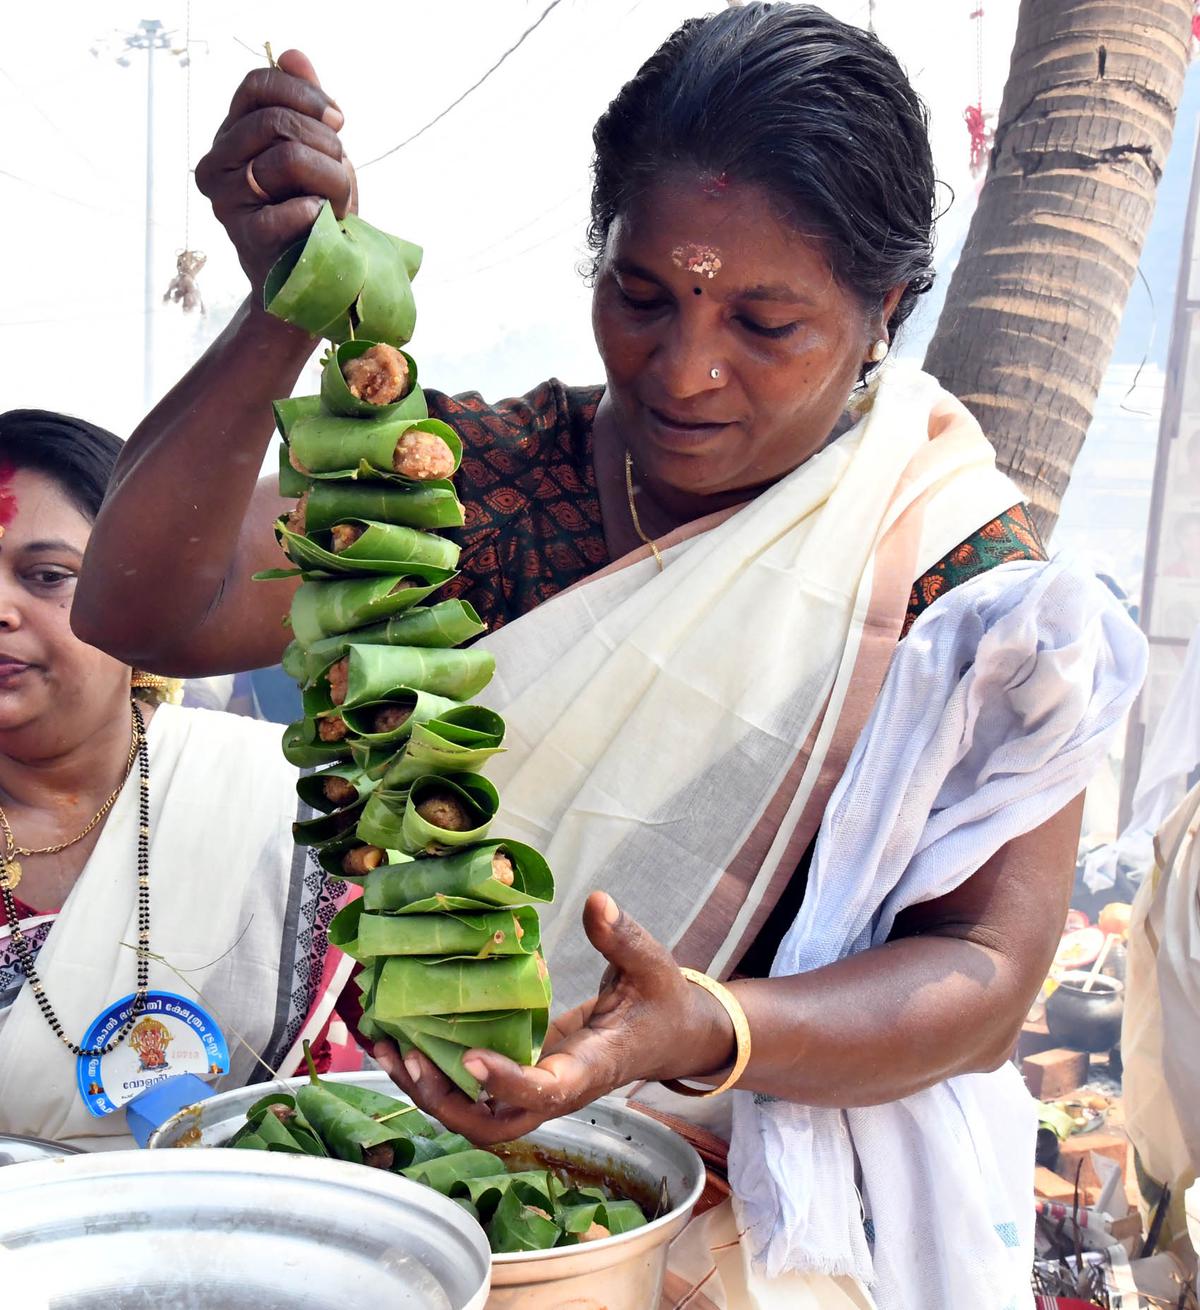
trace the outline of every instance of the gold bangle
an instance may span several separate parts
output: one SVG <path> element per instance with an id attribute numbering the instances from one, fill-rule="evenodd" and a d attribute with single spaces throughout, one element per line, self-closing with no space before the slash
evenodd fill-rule
<path id="1" fill-rule="evenodd" d="M 687 1096 L 700 1098 L 713 1097 L 736 1085 L 749 1063 L 752 1048 L 750 1028 L 743 1008 L 731 991 L 719 982 L 700 972 L 683 966 L 680 971 L 686 980 L 704 989 L 718 1001 L 727 1013 L 733 1026 L 736 1042 L 736 1055 L 732 1070 L 726 1079 L 719 1085 L 710 1089 L 701 1089 L 688 1086 L 677 1079 L 663 1079 L 661 1084 L 674 1092 Z"/>

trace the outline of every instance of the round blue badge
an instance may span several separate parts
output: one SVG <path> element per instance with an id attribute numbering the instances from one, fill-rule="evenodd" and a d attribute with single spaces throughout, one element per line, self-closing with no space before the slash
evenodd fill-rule
<path id="1" fill-rule="evenodd" d="M 218 1025 L 196 1001 L 170 992 L 150 991 L 139 1018 L 122 1044 L 105 1056 L 83 1056 L 77 1058 L 77 1083 L 87 1111 L 97 1118 L 114 1112 L 145 1090 L 179 1074 L 192 1073 L 204 1078 L 214 1078 L 229 1072 L 228 1044 Z M 102 1047 L 120 1030 L 132 1012 L 135 995 L 131 993 L 103 1011 L 88 1028 L 80 1045 L 86 1048 Z"/>

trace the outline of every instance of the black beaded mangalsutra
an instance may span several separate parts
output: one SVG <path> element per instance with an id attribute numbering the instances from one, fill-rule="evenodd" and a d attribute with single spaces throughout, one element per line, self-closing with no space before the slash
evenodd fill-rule
<path id="1" fill-rule="evenodd" d="M 130 1015 L 115 1036 L 103 1047 L 85 1048 L 69 1040 L 48 998 L 37 972 L 33 952 L 21 931 L 11 888 L 6 880 L 0 878 L 0 891 L 11 932 L 11 938 L 16 956 L 46 1021 L 59 1040 L 78 1057 L 91 1058 L 106 1056 L 125 1040 L 145 1007 L 149 983 L 150 912 L 149 907 L 149 763 L 145 721 L 135 699 L 131 702 L 139 777 L 139 821 L 137 851 L 138 909 L 137 965 L 136 970 L 137 988 Z"/>

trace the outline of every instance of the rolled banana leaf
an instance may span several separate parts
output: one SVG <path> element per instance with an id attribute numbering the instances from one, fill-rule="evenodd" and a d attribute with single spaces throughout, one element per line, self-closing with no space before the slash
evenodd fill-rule
<path id="1" fill-rule="evenodd" d="M 290 620 L 294 636 L 303 646 L 310 646 L 317 641 L 378 622 L 402 611 L 422 600 L 454 575 L 452 571 L 423 565 L 409 569 L 408 575 L 399 579 L 387 576 L 331 581 L 306 581 L 296 590 L 291 607 Z"/>
<path id="2" fill-rule="evenodd" d="M 403 574 L 413 565 L 428 564 L 453 570 L 457 566 L 460 548 L 448 539 L 405 526 L 381 524 L 359 519 L 344 520 L 351 526 L 361 529 L 361 535 L 343 551 L 333 552 L 331 534 L 322 531 L 310 536 L 291 531 L 286 514 L 277 520 L 275 528 L 277 538 L 291 560 L 308 576 L 351 574 Z"/>
<path id="3" fill-rule="evenodd" d="M 499 715 L 481 706 L 463 705 L 451 710 L 423 724 L 415 724 L 403 751 L 393 758 L 383 783 L 392 790 L 407 789 L 418 778 L 425 774 L 476 771 L 495 755 L 501 752 L 505 726 Z"/>
<path id="4" fill-rule="evenodd" d="M 498 1166 L 504 1167 L 498 1156 L 484 1150 L 473 1148 L 468 1150 L 451 1153 L 435 1159 L 414 1164 L 399 1171 L 403 1176 L 425 1184 L 447 1196 L 456 1183 L 471 1177 L 494 1176 Z"/>
<path id="5" fill-rule="evenodd" d="M 446 698 L 409 688 L 395 689 L 387 701 L 371 702 L 347 710 L 343 718 L 354 735 L 351 748 L 353 754 L 362 749 L 377 751 L 386 747 L 404 746 L 424 718 L 432 719 L 456 704 Z M 380 712 L 397 707 L 410 709 L 410 715 L 401 723 L 393 728 L 381 727 L 375 716 Z"/>
<path id="6" fill-rule="evenodd" d="M 323 847 L 327 843 L 352 835 L 365 804 L 359 801 L 311 818 L 295 822 L 292 826 L 293 840 L 299 845 Z"/>
<path id="7" fill-rule="evenodd" d="M 612 1236 L 624 1233 L 645 1225 L 648 1221 L 640 1207 L 633 1200 L 585 1199 L 573 1204 L 567 1204 L 567 1197 L 578 1193 L 567 1193 L 555 1207 L 555 1217 L 566 1235 L 576 1237 L 588 1231 L 592 1224 L 601 1224 Z"/>
<path id="8" fill-rule="evenodd" d="M 428 607 L 416 606 L 380 624 L 358 629 L 351 635 L 340 635 L 319 640 L 306 647 L 294 640 L 284 652 L 282 663 L 285 673 L 306 687 L 346 652 L 350 645 L 399 645 L 450 649 L 487 630 L 472 606 L 462 600 L 445 600 Z"/>
<path id="9" fill-rule="evenodd" d="M 313 532 L 327 530 L 336 523 L 354 519 L 426 529 L 435 529 L 463 526 L 464 510 L 451 484 L 440 481 L 432 483 L 405 483 L 319 481 L 312 484 L 306 505 L 306 531 Z"/>
<path id="10" fill-rule="evenodd" d="M 393 690 L 415 689 L 464 702 L 483 689 L 491 679 L 495 668 L 494 656 L 483 648 L 459 649 L 371 645 L 352 643 L 348 646 L 346 694 L 340 705 L 343 711 L 365 703 L 389 699 Z"/>
<path id="11" fill-rule="evenodd" d="M 372 1011 L 376 1023 L 399 1023 L 416 1016 L 457 1016 L 476 1012 L 547 1009 L 551 999 L 548 972 L 540 954 L 507 956 L 479 959 L 395 956 L 384 958 L 377 969 Z"/>
<path id="12" fill-rule="evenodd" d="M 386 699 L 370 700 L 349 710 L 333 705 L 328 684 L 318 682 L 306 689 L 302 697 L 306 721 L 312 720 L 314 739 L 319 721 L 339 714 L 355 739 L 365 746 L 372 755 L 377 755 L 387 746 L 395 746 L 409 737 L 416 725 L 451 712 L 459 707 L 457 702 L 449 698 L 409 687 L 391 688 Z M 379 710 L 396 707 L 408 709 L 410 714 L 403 722 L 390 729 L 382 730 L 375 725 L 375 715 Z"/>
<path id="13" fill-rule="evenodd" d="M 382 771 L 389 763 L 386 756 L 372 767 L 365 768 L 354 762 L 339 763 L 330 768 L 303 775 L 297 780 L 297 792 L 301 800 L 314 809 L 323 813 L 330 813 L 349 804 L 362 804 L 379 783 Z M 341 798 L 335 801 L 329 798 L 326 782 L 333 782 L 337 788 Z M 353 789 L 349 794 L 345 788 Z"/>
<path id="14" fill-rule="evenodd" d="M 319 395 L 282 398 L 271 403 L 277 432 L 286 443 L 291 428 L 299 419 L 315 417 L 323 413 L 322 403 Z M 287 452 L 286 447 L 282 452 L 282 460 L 287 463 Z"/>
<path id="15" fill-rule="evenodd" d="M 362 290 L 368 272 L 365 248 L 345 235 L 328 201 L 322 207 L 306 239 L 289 247 L 268 272 L 264 287 L 264 305 L 268 312 L 315 335 L 326 336 L 326 330 L 343 318 Z"/>
<path id="16" fill-rule="evenodd" d="M 366 911 L 409 915 L 547 903 L 553 898 L 553 879 L 546 861 L 537 850 L 517 842 L 504 840 L 486 843 L 444 857 L 405 861 L 381 866 L 366 883 L 362 901 Z M 508 860 L 511 885 L 496 878 L 492 860 L 498 854 Z"/>
<path id="17" fill-rule="evenodd" d="M 319 1138 L 299 1115 L 286 1123 L 268 1108 L 272 1104 L 280 1104 L 280 1100 L 269 1100 L 267 1104 L 260 1102 L 247 1113 L 247 1122 L 252 1132 L 265 1146 L 268 1151 L 324 1157 L 328 1154 Z"/>
<path id="18" fill-rule="evenodd" d="M 368 875 L 349 874 L 344 871 L 342 862 L 347 853 L 355 848 L 365 845 L 354 832 L 348 832 L 315 845 L 314 853 L 321 868 L 331 875 L 349 882 L 364 884 L 368 879 Z"/>
<path id="19" fill-rule="evenodd" d="M 399 255 L 402 267 L 410 280 L 415 279 L 421 266 L 423 252 L 420 246 L 391 234 L 382 233 L 356 214 L 350 212 L 343 221 L 343 227 L 347 234 L 369 249 L 371 245 L 370 236 L 383 236 Z"/>
<path id="20" fill-rule="evenodd" d="M 546 1249 L 554 1246 L 562 1234 L 560 1226 L 542 1213 L 538 1192 L 519 1183 L 505 1191 L 485 1229 L 493 1253 L 503 1253 Z"/>
<path id="21" fill-rule="evenodd" d="M 286 727 L 282 743 L 283 753 L 288 762 L 300 768 L 314 768 L 326 764 L 348 761 L 352 754 L 348 740 L 330 743 L 319 740 L 315 721 L 310 718 L 304 718 Z"/>
<path id="22" fill-rule="evenodd" d="M 381 787 L 373 792 L 359 822 L 358 834 L 363 841 L 412 855 L 422 853 L 437 854 L 455 846 L 468 846 L 483 840 L 499 806 L 499 799 L 495 788 L 486 778 L 470 773 L 426 776 L 415 780 L 407 792 Z M 457 821 L 471 826 L 449 826 L 438 817 L 421 813 L 422 807 L 436 807 L 443 815 L 453 811 Z"/>
<path id="23" fill-rule="evenodd" d="M 409 430 L 432 433 L 444 440 L 454 456 L 454 466 L 447 479 L 458 470 L 462 453 L 462 441 L 450 426 L 438 420 L 397 417 L 381 417 L 372 422 L 323 414 L 297 420 L 291 430 L 289 441 L 292 461 L 305 474 L 315 479 L 381 479 L 405 486 L 436 485 L 449 486 L 448 480 L 436 480 L 422 484 L 395 471 L 393 461 L 398 442 Z"/>
<path id="24" fill-rule="evenodd" d="M 490 1217 L 507 1191 L 518 1184 L 540 1199 L 535 1203 L 548 1212 L 554 1212 L 556 1205 L 556 1197 L 563 1190 L 549 1171 L 522 1170 L 513 1172 L 503 1172 L 496 1175 L 462 1179 L 452 1185 L 452 1197 L 467 1197 L 482 1217 Z"/>
<path id="25" fill-rule="evenodd" d="M 400 1099 L 347 1083 L 319 1080 L 320 1085 L 362 1113 L 382 1123 L 389 1123 L 411 1136 L 434 1137 L 439 1135 L 440 1130 L 434 1123 L 414 1106 Z M 470 1145 L 463 1138 L 463 1146 Z"/>
<path id="26" fill-rule="evenodd" d="M 421 252 L 419 247 L 380 231 L 354 214 L 348 214 L 343 222 L 344 231 L 365 251 L 367 262 L 367 280 L 360 295 L 350 311 L 350 319 L 358 336 L 386 342 L 397 347 L 409 342 L 415 329 L 416 311 L 411 282 L 420 266 Z"/>
<path id="27" fill-rule="evenodd" d="M 537 1062 L 548 1027 L 548 1008 L 498 1013 L 488 1012 L 411 1017 L 399 1022 L 378 1021 L 379 1032 L 394 1038 L 405 1052 L 410 1046 L 422 1050 L 469 1098 L 476 1099 L 481 1091 L 480 1083 L 462 1065 L 466 1053 L 472 1049 L 492 1049 L 525 1066 Z"/>
<path id="28" fill-rule="evenodd" d="M 530 907 L 476 914 L 404 916 L 363 913 L 360 897 L 338 913 L 330 927 L 330 940 L 346 953 L 361 961 L 396 955 L 458 955 L 484 958 L 494 955 L 533 954 L 540 948 L 540 928 L 536 911 Z"/>
<path id="29" fill-rule="evenodd" d="M 393 1123 L 384 1123 L 362 1112 L 323 1086 L 310 1084 L 299 1088 L 296 1093 L 297 1105 L 318 1134 L 330 1155 L 356 1164 L 372 1163 L 377 1167 L 400 1170 L 414 1163 L 418 1156 L 428 1154 L 428 1147 L 418 1147 L 417 1143 L 430 1139 L 411 1136 Z"/>
<path id="30" fill-rule="evenodd" d="M 323 362 L 320 396 L 326 414 L 376 422 L 390 418 L 420 419 L 428 417 L 428 408 L 417 386 L 418 369 L 415 360 L 406 352 L 400 351 L 407 365 L 407 387 L 399 400 L 386 404 L 376 404 L 357 397 L 352 393 L 342 371 L 345 365 L 380 344 L 379 339 L 361 337 L 345 341 L 329 350 Z"/>
<path id="31" fill-rule="evenodd" d="M 283 498 L 298 499 L 313 485 L 310 480 L 292 466 L 289 459 L 289 447 L 281 442 L 279 448 L 279 464 L 278 487 L 279 493 Z"/>

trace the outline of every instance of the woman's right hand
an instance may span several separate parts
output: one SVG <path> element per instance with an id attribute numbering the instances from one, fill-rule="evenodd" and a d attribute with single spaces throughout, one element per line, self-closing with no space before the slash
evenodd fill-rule
<path id="1" fill-rule="evenodd" d="M 344 117 L 334 101 L 322 90 L 310 60 L 299 51 L 289 50 L 279 57 L 276 68 L 256 69 L 244 78 L 208 153 L 198 163 L 195 176 L 199 189 L 211 201 L 215 215 L 228 232 L 255 293 L 260 292 L 271 265 L 285 248 L 308 233 L 325 199 L 330 200 L 339 219 L 357 204 L 356 178 L 338 136 Z M 250 183 L 250 165 L 254 181 L 269 199 L 258 196 Z"/>

